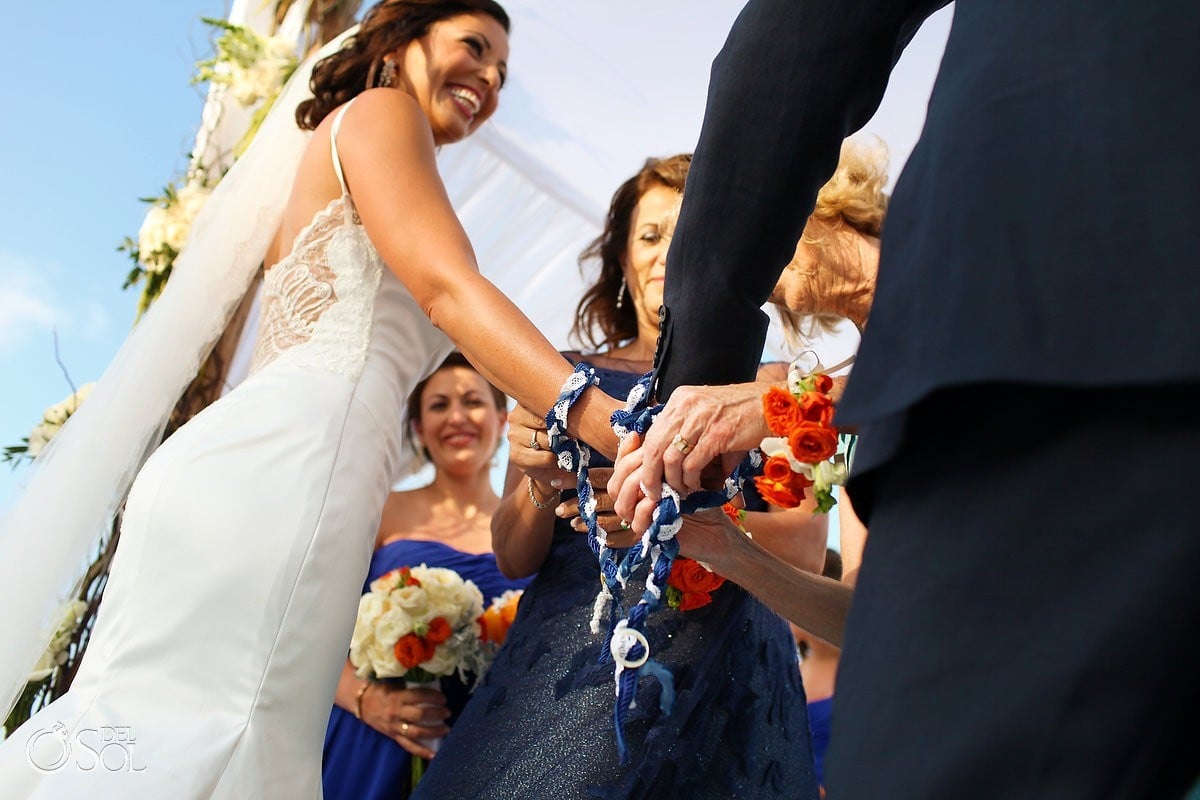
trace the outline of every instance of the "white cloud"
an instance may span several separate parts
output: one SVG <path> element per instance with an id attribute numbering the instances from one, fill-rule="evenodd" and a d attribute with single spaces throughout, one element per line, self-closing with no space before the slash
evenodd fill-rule
<path id="1" fill-rule="evenodd" d="M 53 329 L 73 332 L 89 337 L 98 336 L 108 327 L 109 314 L 99 303 L 83 298 L 68 300 L 47 275 L 56 271 L 53 267 L 42 267 L 22 258 L 0 253 L 0 351 L 14 349 L 30 339 Z"/>

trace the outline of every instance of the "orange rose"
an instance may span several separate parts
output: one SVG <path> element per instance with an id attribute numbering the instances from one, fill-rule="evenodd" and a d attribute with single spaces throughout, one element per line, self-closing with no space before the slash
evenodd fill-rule
<path id="1" fill-rule="evenodd" d="M 502 644 L 506 636 L 506 629 L 501 618 L 499 610 L 494 607 L 489 607 L 478 620 L 481 631 L 480 637 L 482 641 L 498 644 Z"/>
<path id="2" fill-rule="evenodd" d="M 719 575 L 710 571 L 698 562 L 685 557 L 679 556 L 674 560 L 667 584 L 678 589 L 685 595 L 695 592 L 710 592 L 720 587 L 724 583 L 725 579 Z"/>
<path id="3" fill-rule="evenodd" d="M 815 463 L 829 458 L 836 452 L 838 443 L 837 433 L 831 428 L 806 422 L 801 424 L 789 434 L 788 441 L 793 453 L 798 460 L 807 463 Z"/>
<path id="4" fill-rule="evenodd" d="M 765 419 L 770 430 L 780 436 L 784 436 L 801 420 L 799 406 L 796 400 L 790 392 L 776 387 L 771 387 L 763 396 L 763 411 Z"/>
<path id="5" fill-rule="evenodd" d="M 698 591 L 696 592 L 683 592 L 679 607 L 679 611 L 688 611 L 703 607 L 712 602 L 711 593 L 704 591 Z"/>
<path id="6" fill-rule="evenodd" d="M 740 528 L 743 522 L 744 513 L 742 509 L 739 509 L 732 504 L 727 502 L 722 507 L 723 512 L 728 516 L 733 523 Z"/>
<path id="7" fill-rule="evenodd" d="M 823 373 L 818 373 L 811 376 L 813 380 L 814 389 L 818 392 L 829 394 L 833 387 L 833 379 L 829 376 Z"/>
<path id="8" fill-rule="evenodd" d="M 763 467 L 763 476 L 770 481 L 782 483 L 789 483 L 794 473 L 788 460 L 785 456 L 777 455 L 769 458 L 765 463 Z"/>
<path id="9" fill-rule="evenodd" d="M 506 629 L 512 624 L 517 613 L 520 600 L 519 596 L 501 607 L 499 612 Z"/>
<path id="10" fill-rule="evenodd" d="M 764 476 L 755 476 L 754 482 L 760 496 L 767 502 L 778 507 L 787 509 L 799 506 L 803 498 L 803 492 L 797 493 L 789 482 L 772 481 Z"/>
<path id="11" fill-rule="evenodd" d="M 834 409 L 831 398 L 826 394 L 818 392 L 805 392 L 798 401 L 799 410 L 802 420 L 825 426 L 831 425 Z"/>
<path id="12" fill-rule="evenodd" d="M 433 648 L 425 643 L 422 639 L 415 634 L 411 633 L 399 638 L 394 647 L 394 654 L 397 661 L 406 669 L 412 669 L 430 658 L 433 653 Z"/>
<path id="13" fill-rule="evenodd" d="M 495 605 L 490 606 L 479 619 L 479 623 L 481 630 L 480 640 L 500 645 L 504 643 L 507 633 L 516 615 L 519 603 L 519 596 L 511 601 L 499 607 Z"/>
<path id="14" fill-rule="evenodd" d="M 446 619 L 441 617 L 437 617 L 430 620 L 425 638 L 426 642 L 435 645 L 439 644 L 447 640 L 452 635 L 452 628 Z"/>

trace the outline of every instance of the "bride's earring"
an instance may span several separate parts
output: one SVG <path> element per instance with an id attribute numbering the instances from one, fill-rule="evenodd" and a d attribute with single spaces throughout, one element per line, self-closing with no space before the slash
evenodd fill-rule
<path id="1" fill-rule="evenodd" d="M 618 310 L 622 309 L 627 288 L 627 282 L 624 274 L 619 289 L 615 307 Z"/>
<path id="2" fill-rule="evenodd" d="M 395 85 L 398 68 L 394 60 L 389 59 L 384 61 L 379 73 L 378 86 L 389 88 Z"/>

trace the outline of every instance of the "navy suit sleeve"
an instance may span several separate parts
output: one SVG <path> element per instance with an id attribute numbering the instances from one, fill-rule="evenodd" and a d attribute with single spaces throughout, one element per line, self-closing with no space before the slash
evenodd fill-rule
<path id="1" fill-rule="evenodd" d="M 760 309 L 792 255 L 818 191 L 836 167 L 841 141 L 866 123 L 880 102 L 892 67 L 924 19 L 948 0 L 750 0 L 739 16 L 713 65 L 703 126 L 687 182 L 680 218 L 669 253 L 656 368 L 658 397 L 664 400 L 677 385 L 740 383 L 754 378 L 767 328 L 767 318 Z"/>

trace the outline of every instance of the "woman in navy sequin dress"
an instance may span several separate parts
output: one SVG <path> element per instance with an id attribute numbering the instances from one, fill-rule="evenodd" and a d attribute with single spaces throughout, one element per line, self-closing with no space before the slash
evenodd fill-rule
<path id="1" fill-rule="evenodd" d="M 602 637 L 591 633 L 589 623 L 599 583 L 597 562 L 585 538 L 554 510 L 574 492 L 557 493 L 557 485 L 570 485 L 570 476 L 553 468 L 541 425 L 518 410 L 510 416 L 511 460 L 509 490 L 492 523 L 499 567 L 508 575 L 538 574 L 526 591 L 505 645 L 413 796 L 425 800 L 452 798 L 721 798 L 816 798 L 803 689 L 795 665 L 795 648 L 786 622 L 730 582 L 712 593 L 712 604 L 685 612 L 664 607 L 650 618 L 648 633 L 654 656 L 673 671 L 677 695 L 669 714 L 659 712 L 659 684 L 644 679 L 625 730 L 632 762 L 619 764 L 613 723 L 614 687 L 612 660 L 601 663 Z M 622 399 L 650 363 L 656 337 L 666 246 L 690 157 L 652 160 L 615 193 L 603 235 L 583 255 L 601 261 L 601 276 L 581 301 L 575 332 L 605 349 L 603 355 L 589 355 L 605 391 Z M 761 543 L 776 542 L 802 567 L 819 569 L 824 550 L 825 522 L 807 522 L 808 513 L 750 514 L 747 524 Z M 638 597 L 643 587 L 636 579 L 627 587 L 627 597 Z"/>
<path id="2" fill-rule="evenodd" d="M 490 465 L 503 431 L 506 398 L 483 379 L 459 353 L 452 353 L 435 373 L 417 386 L 408 402 L 408 420 L 424 454 L 436 467 L 432 484 L 412 491 L 391 493 L 386 504 L 364 592 L 371 581 L 398 567 L 424 565 L 451 569 L 478 585 L 486 604 L 509 589 L 523 589 L 528 579 L 510 579 L 501 574 L 491 551 L 490 519 L 500 501 L 491 486 Z M 399 689 L 387 684 L 370 684 L 358 678 L 347 660 L 327 729 L 323 758 L 323 787 L 325 800 L 378 800 L 408 797 L 412 754 L 431 759 L 428 739 L 444 735 L 467 700 L 469 688 L 453 676 L 439 680 L 441 689 Z"/>

